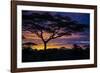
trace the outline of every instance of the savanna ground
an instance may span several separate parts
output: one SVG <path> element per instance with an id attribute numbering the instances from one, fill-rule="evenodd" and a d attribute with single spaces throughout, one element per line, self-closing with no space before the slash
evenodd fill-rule
<path id="1" fill-rule="evenodd" d="M 65 49 L 67 48 L 59 49 L 55 49 L 51 48 L 53 49 L 41 50 L 35 50 L 37 49 L 34 50 L 30 48 L 24 48 L 22 51 L 22 62 L 32 62 L 47 61 L 56 61 L 60 60 L 58 61 L 63 60 L 76 60 L 89 59 L 90 57 L 89 48 L 87 48 L 84 50 L 81 48 Z"/>

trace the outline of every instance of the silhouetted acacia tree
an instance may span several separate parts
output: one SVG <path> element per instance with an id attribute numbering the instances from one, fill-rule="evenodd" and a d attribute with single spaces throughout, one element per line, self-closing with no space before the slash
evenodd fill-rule
<path id="1" fill-rule="evenodd" d="M 87 26 L 83 24 L 79 24 L 77 21 L 73 21 L 70 17 L 62 15 L 59 13 L 55 13 L 55 14 L 48 12 L 33 12 L 33 13 L 29 15 L 25 14 L 24 13 L 22 17 L 23 21 L 23 24 L 22 22 L 23 27 L 23 31 L 29 31 L 35 34 L 43 41 L 44 45 L 44 50 L 48 49 L 47 48 L 47 43 L 51 40 L 64 36 L 70 36 L 73 34 L 71 33 L 79 32 L 83 31 Z"/>

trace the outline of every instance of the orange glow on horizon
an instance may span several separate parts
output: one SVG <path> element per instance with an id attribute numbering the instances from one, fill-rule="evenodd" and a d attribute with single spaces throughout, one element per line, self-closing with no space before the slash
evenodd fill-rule
<path id="1" fill-rule="evenodd" d="M 62 47 L 64 47 L 70 49 L 72 48 L 72 45 L 68 45 L 70 44 L 66 45 L 62 46 L 63 45 L 52 45 L 48 44 L 47 47 L 47 49 L 54 49 L 54 48 L 58 49 Z M 33 49 L 42 50 L 44 49 L 44 44 L 38 44 L 40 45 L 36 45 L 32 46 Z"/>

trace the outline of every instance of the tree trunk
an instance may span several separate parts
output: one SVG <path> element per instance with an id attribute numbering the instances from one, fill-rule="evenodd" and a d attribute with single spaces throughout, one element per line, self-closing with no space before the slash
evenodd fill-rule
<path id="1" fill-rule="evenodd" d="M 47 42 L 44 42 L 44 49 L 46 52 L 47 46 Z"/>

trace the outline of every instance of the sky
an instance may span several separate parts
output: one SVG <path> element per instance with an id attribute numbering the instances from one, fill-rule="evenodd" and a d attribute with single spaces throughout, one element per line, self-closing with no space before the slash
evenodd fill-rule
<path id="1" fill-rule="evenodd" d="M 62 47 L 69 48 L 69 49 L 73 47 L 73 44 L 77 44 L 81 46 L 84 45 L 88 45 L 89 43 L 89 38 L 90 40 L 89 35 L 89 28 L 83 32 L 80 32 L 74 33 L 70 36 L 65 37 L 67 36 L 65 36 L 58 38 L 52 40 L 48 42 L 47 47 L 47 48 L 51 49 L 52 48 L 61 48 Z M 51 13 L 53 15 L 57 14 L 63 16 L 67 16 L 71 18 L 71 20 L 76 21 L 81 24 L 86 25 L 90 25 L 90 20 L 89 22 L 90 18 L 90 15 L 87 13 L 76 13 L 72 12 L 74 13 L 66 12 L 48 12 Z M 33 33 L 28 30 L 24 31 L 22 31 L 22 33 L 25 38 L 23 39 L 23 43 L 28 42 L 33 42 L 37 44 L 38 45 L 35 45 L 31 48 L 35 49 L 39 49 L 37 50 L 43 49 L 44 45 L 43 47 L 43 43 L 39 37 L 38 37 Z M 34 13 L 40 13 L 41 14 L 45 12 L 41 11 L 22 11 L 22 15 L 25 16 L 31 16 L 33 12 Z M 45 38 L 49 35 L 45 33 L 44 35 L 44 39 Z M 23 17 L 22 20 L 24 23 L 26 21 Z"/>

